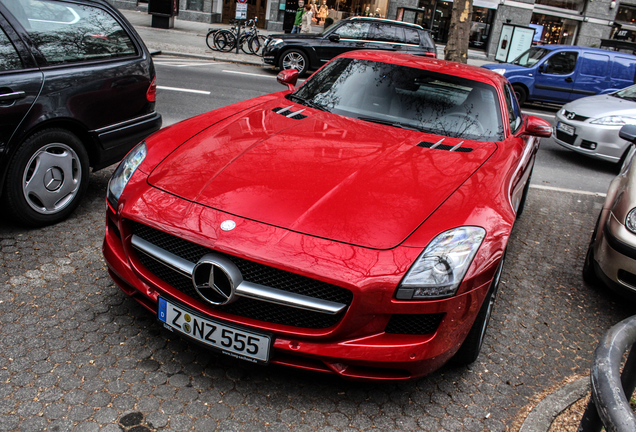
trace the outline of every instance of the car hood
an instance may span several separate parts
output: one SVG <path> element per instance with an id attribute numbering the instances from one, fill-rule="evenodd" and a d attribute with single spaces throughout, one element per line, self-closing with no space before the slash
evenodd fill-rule
<path id="1" fill-rule="evenodd" d="M 527 73 L 531 72 L 533 69 L 521 66 L 508 63 L 497 63 L 495 64 L 487 64 L 480 66 L 489 70 L 498 69 L 503 69 L 506 71 L 505 74 L 507 76 L 518 72 Z"/>
<path id="2" fill-rule="evenodd" d="M 616 97 L 609 95 L 599 95 L 582 98 L 571 102 L 564 106 L 565 110 L 574 112 L 578 115 L 593 118 L 598 118 L 611 115 L 624 115 L 632 117 L 636 117 L 636 102 Z"/>
<path id="3" fill-rule="evenodd" d="M 234 215 L 313 236 L 375 249 L 390 249 L 401 243 L 431 215 L 497 148 L 496 142 L 466 141 L 460 146 L 467 148 L 462 152 L 448 150 L 461 140 L 447 138 L 437 149 L 426 148 L 422 142 L 434 143 L 442 137 L 362 121 L 304 107 L 281 98 L 240 113 L 197 134 L 176 149 L 152 171 L 148 179 L 150 185 L 187 200 Z M 290 118 L 291 112 L 305 110 Z"/>

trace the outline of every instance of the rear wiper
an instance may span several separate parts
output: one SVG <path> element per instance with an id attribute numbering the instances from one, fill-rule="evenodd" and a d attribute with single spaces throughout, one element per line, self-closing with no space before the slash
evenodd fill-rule
<path id="1" fill-rule="evenodd" d="M 363 117 L 358 117 L 358 119 L 375 123 L 397 127 L 404 129 L 422 132 L 431 132 L 431 130 L 424 128 L 410 125 L 398 122 L 387 120 L 378 119 L 373 117 L 367 117 L 361 116 Z"/>
<path id="2" fill-rule="evenodd" d="M 302 104 L 318 110 L 329 112 L 329 110 L 325 107 L 312 101 L 305 99 L 294 94 L 288 94 L 288 99 Z"/>

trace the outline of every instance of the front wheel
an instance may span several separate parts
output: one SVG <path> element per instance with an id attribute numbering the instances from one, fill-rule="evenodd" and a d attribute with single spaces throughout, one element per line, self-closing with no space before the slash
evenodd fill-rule
<path id="1" fill-rule="evenodd" d="M 56 223 L 68 217 L 78 205 L 88 186 L 89 172 L 89 162 L 87 153 L 81 141 L 72 133 L 63 129 L 46 129 L 31 136 L 19 147 L 10 164 L 5 185 L 5 197 L 10 212 L 17 221 L 30 226 L 42 226 Z"/>
<path id="2" fill-rule="evenodd" d="M 528 95 L 526 89 L 523 87 L 519 85 L 513 85 L 513 88 L 518 101 L 520 106 L 522 106 L 526 103 Z"/>
<path id="3" fill-rule="evenodd" d="M 488 324 L 492 313 L 505 260 L 505 252 L 496 271 L 487 294 L 484 300 L 476 319 L 467 336 L 460 348 L 453 358 L 452 363 L 456 365 L 467 365 L 472 363 L 477 359 L 482 347 Z"/>
<path id="4" fill-rule="evenodd" d="M 300 76 L 304 75 L 308 69 L 308 59 L 305 53 L 299 50 L 291 49 L 283 53 L 280 59 L 279 65 L 280 69 L 294 69 L 298 70 L 299 77 Z"/>

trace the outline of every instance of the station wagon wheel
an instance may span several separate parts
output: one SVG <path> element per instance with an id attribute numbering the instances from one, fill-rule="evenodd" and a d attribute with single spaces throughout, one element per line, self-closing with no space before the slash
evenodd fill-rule
<path id="1" fill-rule="evenodd" d="M 74 134 L 62 129 L 47 129 L 30 136 L 18 149 L 10 164 L 5 185 L 5 198 L 8 202 L 8 208 L 17 221 L 30 226 L 42 226 L 58 222 L 66 218 L 78 205 L 87 188 L 89 171 L 89 163 L 87 154 L 81 142 Z"/>
<path id="2" fill-rule="evenodd" d="M 504 253 L 492 281 L 488 292 L 485 298 L 475 321 L 462 345 L 451 361 L 456 365 L 467 365 L 474 362 L 477 358 L 481 350 L 489 321 L 492 313 L 505 260 L 505 251 Z"/>
<path id="3" fill-rule="evenodd" d="M 284 52 L 281 57 L 279 66 L 281 70 L 284 69 L 294 69 L 298 70 L 300 76 L 304 75 L 308 68 L 308 59 L 305 53 L 299 50 L 292 49 Z"/>

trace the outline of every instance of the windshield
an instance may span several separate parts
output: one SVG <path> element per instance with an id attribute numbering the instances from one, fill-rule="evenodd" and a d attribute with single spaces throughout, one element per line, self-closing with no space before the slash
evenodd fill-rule
<path id="1" fill-rule="evenodd" d="M 308 80 L 288 98 L 295 102 L 341 115 L 358 119 L 397 127 L 422 131 L 450 137 L 489 141 L 499 141 L 504 138 L 497 94 L 494 87 L 480 82 L 415 68 L 358 59 L 341 58 L 332 61 Z"/>
<path id="2" fill-rule="evenodd" d="M 551 51 L 544 48 L 532 47 L 523 53 L 518 57 L 511 63 L 517 65 L 524 67 L 530 67 L 534 66 L 537 62 L 547 55 Z"/>
<path id="3" fill-rule="evenodd" d="M 613 93 L 611 95 L 615 97 L 632 101 L 636 101 L 636 85 L 632 85 L 634 86 L 631 86 Z"/>

